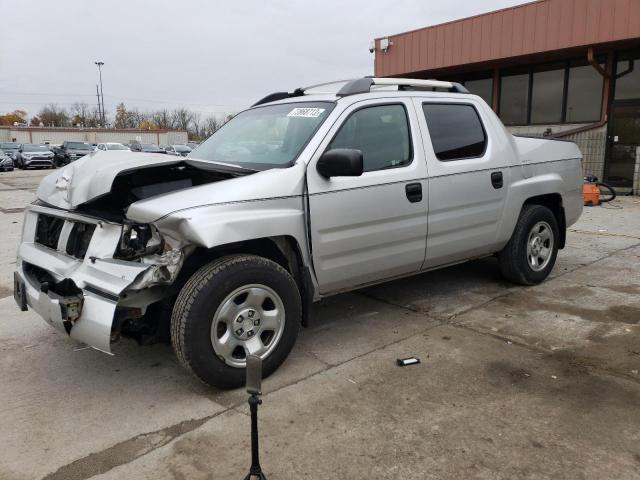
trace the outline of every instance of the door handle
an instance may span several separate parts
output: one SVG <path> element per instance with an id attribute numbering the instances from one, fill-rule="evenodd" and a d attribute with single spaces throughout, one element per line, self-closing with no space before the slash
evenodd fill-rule
<path id="1" fill-rule="evenodd" d="M 491 175 L 491 182 L 493 186 L 495 189 L 499 189 L 503 187 L 503 173 L 500 171 L 496 172 L 492 172 Z"/>
<path id="2" fill-rule="evenodd" d="M 422 199 L 422 187 L 421 183 L 409 183 L 411 184 L 406 184 L 405 189 L 406 195 L 408 200 L 412 203 L 420 202 Z"/>

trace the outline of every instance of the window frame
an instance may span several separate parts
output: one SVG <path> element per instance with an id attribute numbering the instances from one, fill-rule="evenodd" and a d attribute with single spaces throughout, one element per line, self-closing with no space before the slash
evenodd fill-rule
<path id="1" fill-rule="evenodd" d="M 481 74 L 471 75 L 460 80 L 459 83 L 466 87 L 466 83 L 470 82 L 488 80 L 492 81 L 491 82 L 490 102 L 485 101 L 491 108 L 494 102 L 495 83 L 495 79 L 492 72 L 486 72 L 486 71 Z M 469 92 L 481 98 L 481 96 L 471 92 Z M 498 81 L 499 84 L 499 78 Z"/>
<path id="2" fill-rule="evenodd" d="M 387 102 L 362 105 L 350 111 L 346 117 L 338 127 L 328 143 L 323 153 L 323 154 L 331 150 L 331 145 L 344 126 L 349 120 L 354 115 L 360 111 L 371 108 L 387 106 L 401 106 L 404 112 L 407 126 L 407 130 L 409 142 L 409 157 L 407 162 L 403 164 L 395 166 L 391 166 L 384 168 L 375 170 L 363 171 L 362 175 L 378 172 L 402 168 L 408 167 L 412 165 L 415 159 L 414 151 L 413 138 L 411 130 L 411 123 L 406 104 L 401 101 L 389 101 Z M 365 161 L 363 156 L 363 169 L 365 166 Z"/>
<path id="3" fill-rule="evenodd" d="M 528 108 L 527 117 L 527 125 L 554 125 L 566 123 L 566 113 L 568 93 L 568 81 L 570 66 L 570 62 L 566 61 L 560 62 L 552 62 L 534 65 L 530 67 Z M 533 122 L 533 103 L 534 89 L 535 85 L 534 80 L 536 73 L 550 72 L 549 71 L 563 71 L 561 99 L 560 118 L 559 122 Z"/>
<path id="4" fill-rule="evenodd" d="M 518 123 L 506 123 L 501 116 L 503 93 L 503 85 L 505 77 L 522 76 L 526 75 L 528 79 L 527 90 L 527 99 L 525 107 L 525 125 L 530 125 L 530 118 L 532 95 L 532 67 L 528 66 L 527 68 L 505 69 L 499 71 L 498 91 L 497 114 L 501 121 L 506 126 L 518 126 L 523 125 Z"/>
<path id="5" fill-rule="evenodd" d="M 442 101 L 438 100 L 433 102 L 427 101 L 422 101 L 421 104 L 422 115 L 424 116 L 425 122 L 431 145 L 431 149 L 437 161 L 444 163 L 484 158 L 487 152 L 489 143 L 489 138 L 482 117 L 475 104 L 468 102 L 462 102 Z M 438 157 L 433 144 L 433 140 L 426 114 L 424 111 L 424 105 L 443 105 L 466 106 L 472 107 L 480 123 L 484 138 L 484 147 L 482 152 L 480 155 L 456 158 L 443 160 Z"/>
<path id="6" fill-rule="evenodd" d="M 505 126 L 528 126 L 551 125 L 563 125 L 567 124 L 584 125 L 598 122 L 602 115 L 602 103 L 606 86 L 604 80 L 602 82 L 602 87 L 598 96 L 600 99 L 600 114 L 599 118 L 593 120 L 573 121 L 567 121 L 567 116 L 570 76 L 571 69 L 589 65 L 582 57 L 578 58 L 575 57 L 564 60 L 538 63 L 517 67 L 500 69 L 499 73 L 498 94 L 498 109 L 496 113 Z M 556 66 L 561 68 L 550 68 L 550 70 L 564 70 L 564 78 L 562 96 L 562 101 L 561 118 L 559 122 L 532 122 L 532 109 L 534 78 L 534 74 L 538 72 L 545 71 L 545 67 L 551 67 Z M 502 96 L 503 79 L 515 75 L 528 75 L 528 96 L 526 110 L 526 123 L 522 124 L 518 123 L 505 123 L 501 116 L 500 107 Z M 595 60 L 602 64 L 605 59 L 601 56 L 598 56 Z"/>

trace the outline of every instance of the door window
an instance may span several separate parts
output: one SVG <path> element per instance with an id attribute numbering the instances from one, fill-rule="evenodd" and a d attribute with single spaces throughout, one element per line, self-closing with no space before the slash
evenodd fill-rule
<path id="1" fill-rule="evenodd" d="M 423 109 L 435 154 L 440 161 L 449 161 L 479 157 L 484 154 L 487 142 L 485 132 L 479 117 L 474 107 L 470 105 L 460 104 L 446 104 L 424 103 Z"/>
<path id="2" fill-rule="evenodd" d="M 392 105 L 381 105 L 363 108 L 352 113 L 342 126 L 327 149 L 342 148 L 356 149 L 361 151 L 363 155 L 364 172 L 400 167 L 410 164 L 412 160 L 412 152 L 407 115 L 403 105 L 394 104 Z"/>

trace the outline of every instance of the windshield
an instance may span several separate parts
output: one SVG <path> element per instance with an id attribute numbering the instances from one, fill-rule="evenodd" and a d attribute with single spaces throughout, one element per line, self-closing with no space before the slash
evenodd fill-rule
<path id="1" fill-rule="evenodd" d="M 334 107 L 333 102 L 298 102 L 253 108 L 238 114 L 193 151 L 189 158 L 194 158 L 233 164 L 243 167 L 258 170 L 290 166 L 318 128 L 324 121 Z"/>
<path id="2" fill-rule="evenodd" d="M 185 145 L 173 145 L 174 148 L 176 152 L 191 152 L 191 149 Z"/>
<path id="3" fill-rule="evenodd" d="M 153 144 L 143 144 L 142 146 L 142 150 L 145 151 L 159 151 L 160 149 L 161 148 L 157 145 Z"/>
<path id="4" fill-rule="evenodd" d="M 42 145 L 26 144 L 23 147 L 23 151 L 28 152 L 47 152 L 49 151 L 47 147 Z"/>
<path id="5" fill-rule="evenodd" d="M 68 142 L 67 144 L 67 148 L 81 150 L 92 150 L 92 148 L 89 144 L 80 142 Z"/>
<path id="6" fill-rule="evenodd" d="M 129 149 L 125 146 L 121 144 L 115 143 L 109 143 L 111 144 L 106 144 L 107 151 L 108 150 L 127 150 Z"/>
<path id="7" fill-rule="evenodd" d="M 19 148 L 19 144 L 12 142 L 9 142 L 5 143 L 0 143 L 0 149 L 5 150 L 16 150 Z"/>

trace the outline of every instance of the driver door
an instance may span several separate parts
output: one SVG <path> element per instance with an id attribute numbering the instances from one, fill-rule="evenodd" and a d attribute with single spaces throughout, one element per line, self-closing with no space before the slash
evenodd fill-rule
<path id="1" fill-rule="evenodd" d="M 394 98 L 363 101 L 349 107 L 339 118 L 310 162 L 307 171 L 309 209 L 313 264 L 321 293 L 325 294 L 419 271 L 425 257 L 427 230 L 427 176 L 425 159 L 413 105 L 407 100 Z M 325 178 L 316 171 L 316 164 L 321 155 L 332 148 L 349 148 L 361 150 L 363 154 L 364 172 L 360 177 L 339 177 Z"/>

